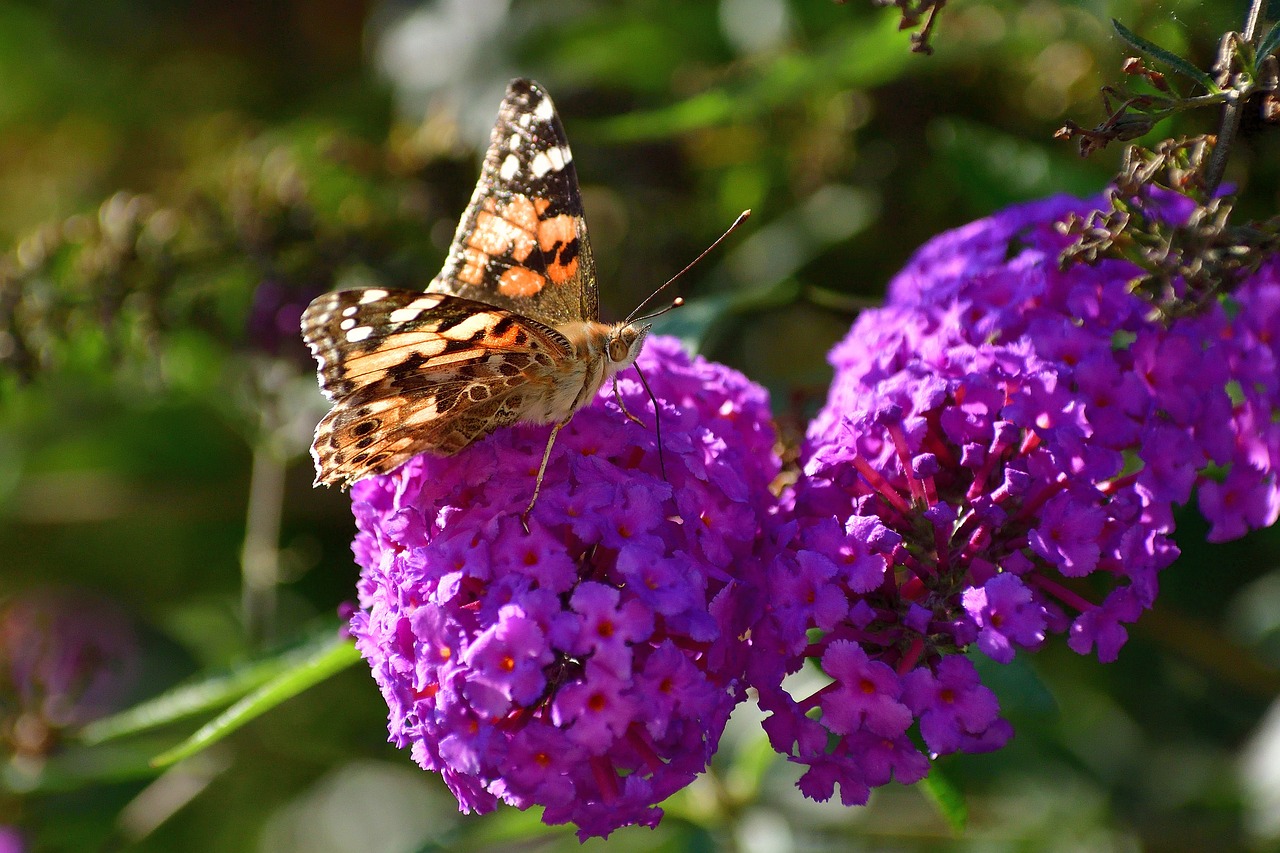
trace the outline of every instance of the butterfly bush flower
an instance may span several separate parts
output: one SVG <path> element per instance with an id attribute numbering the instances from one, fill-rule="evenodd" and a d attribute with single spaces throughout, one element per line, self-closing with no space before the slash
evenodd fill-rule
<path id="1" fill-rule="evenodd" d="M 743 696 L 747 629 L 759 610 L 762 528 L 776 501 L 767 488 L 779 470 L 766 393 L 734 371 L 684 354 L 672 339 L 652 338 L 639 359 L 661 408 L 662 461 L 658 454 L 650 399 L 630 371 L 618 383 L 626 410 L 648 425 L 628 420 L 607 388 L 560 432 L 526 533 L 519 510 L 529 503 L 548 428 L 520 426 L 502 430 L 451 458 L 419 456 L 391 474 L 362 481 L 351 490 L 359 532 L 353 545 L 362 573 L 351 630 L 390 707 L 390 737 L 427 769 L 439 772 L 465 811 L 489 812 L 500 800 L 521 808 L 541 804 L 547 824 L 574 822 L 583 838 L 630 824 L 654 825 L 662 815 L 656 804 L 691 781 L 708 764 L 730 711 Z"/>
<path id="2" fill-rule="evenodd" d="M 82 592 L 49 588 L 28 591 L 0 601 L 0 744 L 16 755 L 35 758 L 51 752 L 63 731 L 75 728 L 114 710 L 136 679 L 139 664 L 137 638 L 128 617 L 113 602 Z"/>
<path id="3" fill-rule="evenodd" d="M 1275 471 L 1280 436 L 1275 417 L 1280 390 L 1275 348 L 1280 339 L 1280 263 L 1265 266 L 1220 303 L 1191 317 L 1165 322 L 1127 287 L 1140 271 L 1121 260 L 1059 270 L 1057 259 L 1067 240 L 1053 226 L 1070 212 L 1085 213 L 1094 202 L 1056 198 L 1013 208 L 939 237 L 924 246 L 892 283 L 885 308 L 864 313 L 830 357 L 837 373 L 826 405 L 810 426 L 791 518 L 774 526 L 772 535 L 785 550 L 768 575 L 769 614 L 754 628 L 751 683 L 759 689 L 773 746 L 807 768 L 798 785 L 810 797 L 829 799 L 838 783 L 844 803 L 865 803 L 870 788 L 890 780 L 913 783 L 928 771 L 915 737 L 933 754 L 997 749 L 1012 735 L 992 692 L 981 683 L 967 649 L 1004 663 L 1062 633 L 1074 651 L 1113 661 L 1127 637 L 1126 629 L 1156 598 L 1158 573 L 1175 559 L 1173 510 L 1195 492 L 1217 542 L 1274 522 L 1279 505 Z M 819 664 L 827 682 L 808 695 L 785 679 L 810 659 Z"/>
<path id="4" fill-rule="evenodd" d="M 22 835 L 17 828 L 10 826 L 0 825 L 0 853 L 22 853 L 27 849 Z"/>

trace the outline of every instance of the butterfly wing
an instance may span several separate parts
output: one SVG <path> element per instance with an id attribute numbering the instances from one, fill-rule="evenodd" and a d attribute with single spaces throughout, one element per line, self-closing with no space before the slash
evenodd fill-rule
<path id="1" fill-rule="evenodd" d="M 321 389 L 335 405 L 318 426 L 312 448 L 317 471 L 316 484 L 347 484 L 390 471 L 422 451 L 448 456 L 499 427 L 521 420 L 530 400 L 552 386 L 556 365 L 567 357 L 571 346 L 556 330 L 498 307 L 444 294 L 402 290 L 365 289 L 326 293 L 312 302 L 302 317 L 303 335 L 317 361 Z"/>
<path id="2" fill-rule="evenodd" d="M 446 293 L 494 305 L 552 326 L 567 321 L 598 320 L 598 294 L 593 259 L 588 240 L 578 180 L 565 134 L 551 99 L 537 83 L 523 79 L 512 80 L 501 106 L 477 187 L 461 220 L 444 267 L 428 288 L 430 292 Z"/>

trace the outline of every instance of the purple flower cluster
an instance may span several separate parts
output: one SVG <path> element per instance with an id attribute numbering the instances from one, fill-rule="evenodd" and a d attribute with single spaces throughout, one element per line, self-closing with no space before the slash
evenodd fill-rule
<path id="1" fill-rule="evenodd" d="M 582 838 L 660 819 L 657 804 L 706 768 L 731 709 L 754 687 L 773 748 L 805 768 L 798 787 L 813 799 L 862 804 L 877 785 L 923 779 L 932 755 L 999 749 L 1013 733 L 969 655 L 1004 663 L 1060 634 L 1074 651 L 1111 662 L 1127 639 L 1126 629 L 1156 598 L 1159 572 L 1175 559 L 1173 509 L 1196 495 L 1217 542 L 1275 522 L 1280 506 L 1275 467 L 1280 448 L 1280 261 L 1265 266 L 1220 302 L 1193 315 L 1167 321 L 1128 287 L 1139 271 L 1122 261 L 1059 269 L 1065 240 L 1054 224 L 1094 203 L 1057 198 L 1009 210 L 935 238 L 894 278 L 886 307 L 864 313 L 831 357 L 837 373 L 826 405 L 810 425 L 799 479 L 779 500 L 769 490 L 779 469 L 764 391 L 726 368 L 686 356 L 671 340 L 653 339 L 641 358 L 661 407 L 664 477 L 654 430 L 629 421 L 606 391 L 562 430 L 527 533 L 516 510 L 528 501 L 547 429 L 504 430 L 451 459 L 420 458 L 354 488 L 361 605 L 350 626 L 389 704 L 391 738 L 444 778 L 465 811 L 541 804 L 547 823 L 574 822 Z M 638 382 L 625 375 L 620 392 L 627 409 L 652 422 L 651 403 Z M 812 688 L 795 675 L 808 664 L 821 680 Z M 1165 209 L 1170 221 L 1189 215 L 1176 198 Z"/>
<path id="2" fill-rule="evenodd" d="M 24 853 L 26 846 L 24 842 L 23 836 L 16 827 L 0 825 L 0 853 Z"/>
<path id="3" fill-rule="evenodd" d="M 583 838 L 630 824 L 654 825 L 662 814 L 655 804 L 689 783 L 708 764 L 732 707 L 744 696 L 748 629 L 762 608 L 763 529 L 777 502 L 767 488 L 779 470 L 766 392 L 727 368 L 685 355 L 673 339 L 651 338 L 639 360 L 661 408 L 662 463 L 657 449 L 651 401 L 632 373 L 618 383 L 625 408 L 650 426 L 629 421 L 607 389 L 560 432 L 527 533 L 515 508 L 528 503 L 548 429 L 520 426 L 500 431 L 452 458 L 417 457 L 392 474 L 363 481 L 351 490 L 359 530 L 353 549 L 363 570 L 351 630 L 388 703 L 390 736 L 425 768 L 439 772 L 465 811 L 490 811 L 501 800 L 521 808 L 541 804 L 547 824 L 574 822 Z"/>
<path id="4" fill-rule="evenodd" d="M 764 723 L 775 748 L 808 768 L 799 785 L 809 797 L 829 798 L 838 782 L 844 803 L 864 803 L 870 788 L 888 781 L 915 782 L 928 771 L 913 734 L 934 754 L 999 748 L 1012 732 L 964 651 L 973 647 L 999 663 L 1041 646 L 1048 635 L 1066 633 L 1071 649 L 1110 662 L 1128 637 L 1124 627 L 1154 602 L 1158 573 L 1175 558 L 1173 510 L 1197 490 L 1217 541 L 1274 522 L 1280 503 L 1275 474 L 1280 435 L 1274 417 L 1280 398 L 1275 346 L 1280 342 L 1280 263 L 1262 269 L 1222 304 L 1191 318 L 1164 322 L 1126 286 L 1139 271 L 1119 260 L 1060 270 L 1056 259 L 1066 243 L 1053 223 L 1094 203 L 1057 198 L 1013 208 L 937 238 L 924 246 L 893 282 L 885 308 L 864 313 L 831 357 L 837 373 L 827 404 L 811 425 L 791 517 L 772 533 L 782 554 L 767 576 L 769 613 L 753 630 L 752 681 L 770 718 Z M 782 681 L 809 660 L 819 663 L 827 684 L 808 696 L 792 696 Z"/>
<path id="5" fill-rule="evenodd" d="M 0 745 L 6 742 L 14 754 L 40 757 L 54 747 L 61 732 L 86 723 L 114 709 L 137 675 L 138 661 L 137 638 L 126 615 L 113 603 L 86 593 L 53 589 L 28 591 L 0 603 Z"/>

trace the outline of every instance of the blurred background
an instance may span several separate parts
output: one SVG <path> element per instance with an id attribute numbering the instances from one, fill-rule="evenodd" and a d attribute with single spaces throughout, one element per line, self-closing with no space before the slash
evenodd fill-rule
<path id="1" fill-rule="evenodd" d="M 307 444 L 324 407 L 296 322 L 309 299 L 333 287 L 379 284 L 422 288 L 438 269 L 469 194 L 506 81 L 530 75 L 553 93 L 572 142 L 601 280 L 603 318 L 618 319 L 707 245 L 746 207 L 751 221 L 680 284 L 690 303 L 666 328 L 769 387 L 782 432 L 794 440 L 825 392 L 825 353 L 921 241 L 1006 205 L 1059 192 L 1097 194 L 1118 165 L 1119 148 L 1084 161 L 1051 134 L 1068 118 L 1090 127 L 1102 119 L 1099 86 L 1118 80 L 1123 51 L 1109 18 L 1208 68 L 1222 32 L 1242 26 L 1244 3 L 1189 0 L 953 0 L 937 19 L 932 57 L 912 53 L 896 10 L 827 0 L 511 0 L 216 2 L 209 0 L 0 0 L 0 665 L 0 850 L 362 851 L 578 849 L 570 832 L 507 808 L 487 817 L 461 816 L 441 783 L 385 742 L 385 706 L 363 663 L 351 667 L 159 776 L 145 761 L 191 733 L 199 717 L 130 739 L 91 747 L 74 735 L 90 719 L 335 630 L 354 589 L 349 499 L 337 490 L 312 490 Z M 966 797 L 970 829 L 957 839 L 920 790 L 889 786 L 859 810 L 804 801 L 792 787 L 799 772 L 772 758 L 750 707 L 736 714 L 712 773 L 672 801 L 658 830 L 621 829 L 608 843 L 633 850 L 1013 849 L 1174 850 L 1280 848 L 1280 542 L 1271 530 L 1225 546 L 1204 545 L 1204 525 L 1190 512 L 1178 520 L 1183 558 L 1165 573 L 1161 602 L 1135 629 L 1118 662 L 1105 667 L 1057 647 L 986 672 L 1018 734 L 995 755 L 948 757 L 939 767 Z M 1280 190 L 1276 141 L 1248 123 L 1229 172 L 1248 216 L 1274 215 Z M 1151 137 L 1209 131 L 1217 116 L 1191 116 Z"/>

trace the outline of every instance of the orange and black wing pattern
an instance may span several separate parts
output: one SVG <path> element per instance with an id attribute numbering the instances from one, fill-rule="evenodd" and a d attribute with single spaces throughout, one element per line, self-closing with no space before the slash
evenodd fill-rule
<path id="1" fill-rule="evenodd" d="M 550 392 L 557 366 L 570 352 L 570 344 L 555 330 L 495 306 L 445 294 L 371 288 L 324 294 L 311 303 L 302 319 L 303 335 L 317 361 L 321 389 L 333 402 L 332 411 L 318 424 L 312 449 L 317 471 L 316 484 L 349 485 L 366 477 L 389 472 L 420 452 L 449 455 L 502 426 L 517 422 L 533 400 Z"/>
<path id="2" fill-rule="evenodd" d="M 588 239 L 578 181 L 565 133 L 550 97 L 537 83 L 523 79 L 512 80 L 501 106 L 476 190 L 461 220 L 444 267 L 428 289 L 502 307 L 553 326 L 564 321 L 598 320 L 598 294 L 593 260 Z"/>

